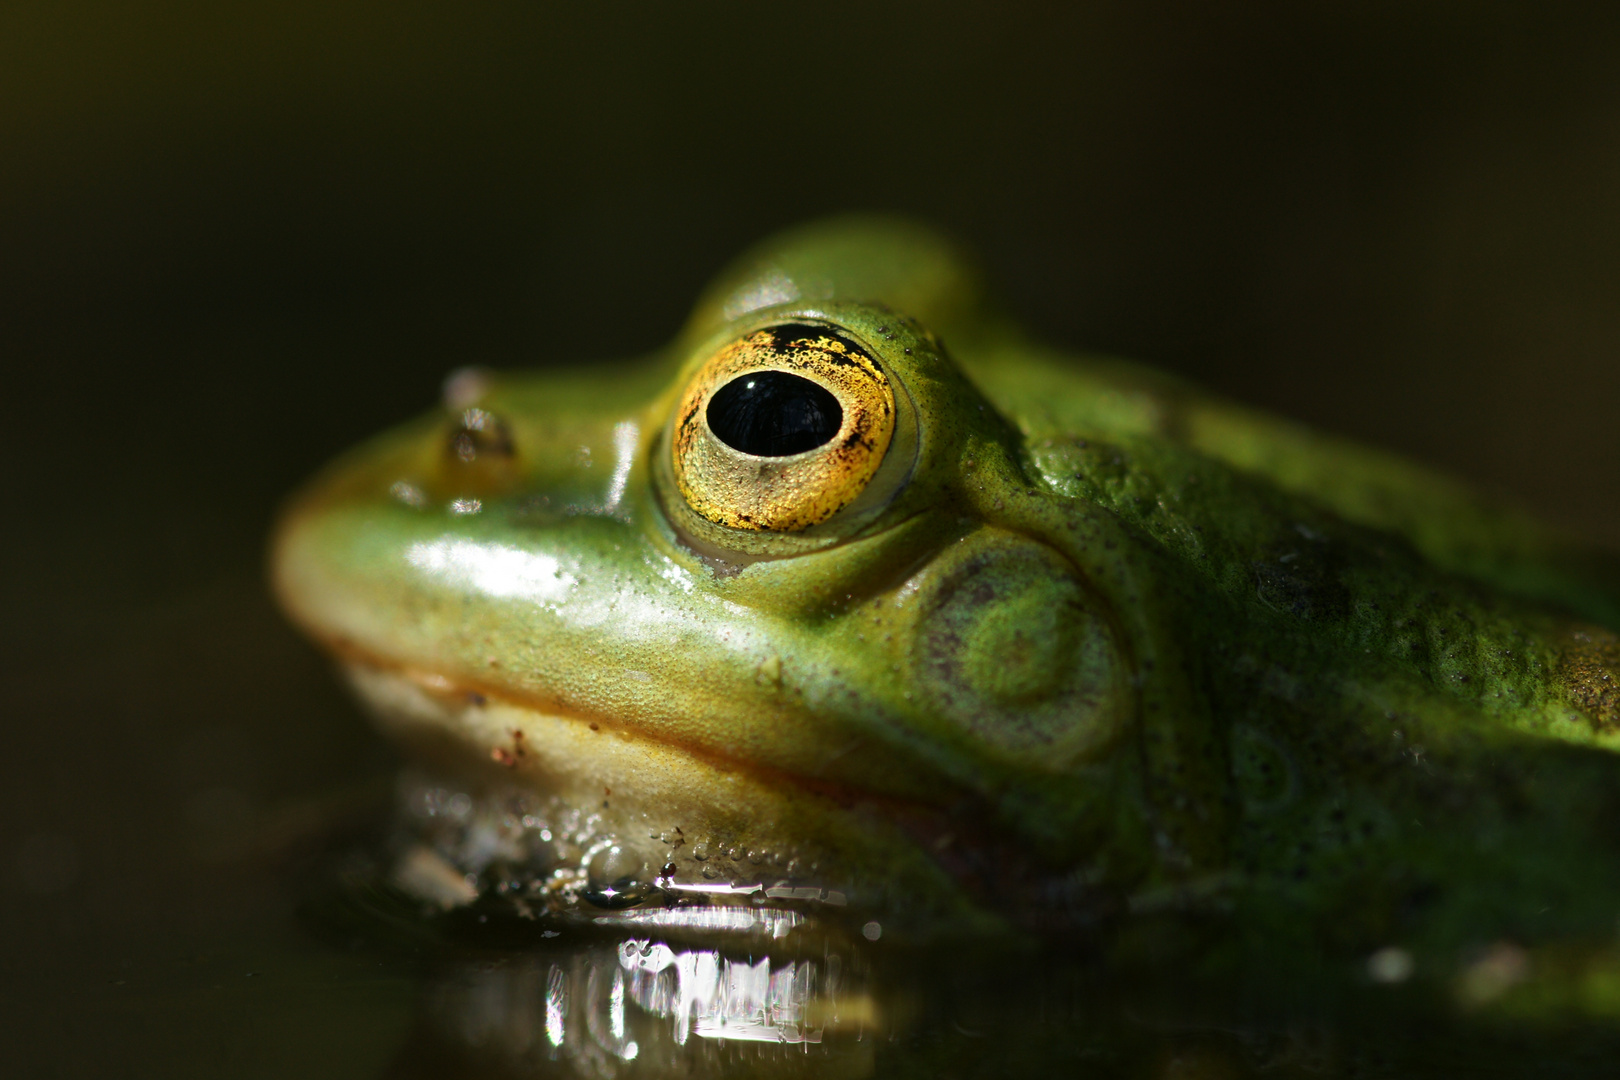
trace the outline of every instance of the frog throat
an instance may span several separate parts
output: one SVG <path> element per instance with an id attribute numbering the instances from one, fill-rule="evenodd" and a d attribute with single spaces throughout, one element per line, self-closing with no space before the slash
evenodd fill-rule
<path id="1" fill-rule="evenodd" d="M 383 730 L 450 781 L 412 779 L 403 787 L 400 812 L 415 839 L 394 870 L 395 885 L 445 907 L 471 902 L 490 892 L 523 896 L 548 913 L 703 932 L 731 929 L 779 937 L 802 925 L 849 925 L 902 915 L 906 934 L 1005 932 L 1011 925 L 1089 925 L 1115 907 L 1111 898 L 1083 894 L 1021 865 L 1004 850 L 925 810 L 823 789 L 630 733 L 617 727 L 458 687 L 441 676 L 350 657 L 342 665 L 346 679 Z M 986 866 L 997 866 L 995 905 L 985 904 Z"/>

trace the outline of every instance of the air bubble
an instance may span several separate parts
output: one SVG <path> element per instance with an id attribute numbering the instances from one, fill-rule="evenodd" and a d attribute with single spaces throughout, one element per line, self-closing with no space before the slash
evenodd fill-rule
<path id="1" fill-rule="evenodd" d="M 609 846 L 592 856 L 586 868 L 587 884 L 581 895 L 583 899 L 594 906 L 610 909 L 626 908 L 642 902 L 652 891 L 645 862 L 639 857 L 616 846 Z"/>

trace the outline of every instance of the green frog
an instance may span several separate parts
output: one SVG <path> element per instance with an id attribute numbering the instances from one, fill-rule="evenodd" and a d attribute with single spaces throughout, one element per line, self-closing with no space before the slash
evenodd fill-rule
<path id="1" fill-rule="evenodd" d="M 787 933 L 805 919 L 848 919 L 869 937 L 1019 931 L 1131 940 L 1131 926 L 1215 921 L 1223 940 L 1312 955 L 1373 956 L 1376 979 L 1483 954 L 1513 982 L 1514 952 L 1612 938 L 1620 906 L 1620 575 L 1615 560 L 1432 471 L 1224 400 L 1138 364 L 1061 352 L 1029 339 L 987 299 L 974 265 L 935 232 L 900 220 L 857 218 L 820 223 L 772 238 L 719 277 L 669 348 L 629 362 L 512 375 L 463 370 L 447 381 L 444 406 L 347 454 L 310 483 L 287 507 L 274 538 L 273 584 L 290 617 L 330 652 L 380 724 L 435 772 L 407 787 L 408 810 L 427 836 L 401 873 L 451 905 L 494 891 L 617 917 Z"/>

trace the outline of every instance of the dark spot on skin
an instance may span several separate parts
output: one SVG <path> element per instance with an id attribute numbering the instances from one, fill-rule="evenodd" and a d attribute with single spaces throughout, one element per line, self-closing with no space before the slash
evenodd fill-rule
<path id="1" fill-rule="evenodd" d="M 597 722 L 591 721 L 589 725 L 590 730 L 595 731 L 599 731 L 600 727 Z"/>
<path id="2" fill-rule="evenodd" d="M 1349 610 L 1349 592 L 1338 576 L 1337 560 L 1330 545 L 1313 543 L 1307 546 L 1279 548 L 1250 564 L 1258 598 L 1268 607 L 1308 621 L 1336 621 L 1345 618 Z"/>
<path id="3" fill-rule="evenodd" d="M 524 744 L 524 734 L 522 730 L 513 728 L 509 732 L 513 744 L 511 749 L 500 747 L 493 748 L 490 755 L 492 760 L 501 765 L 508 768 L 516 768 L 522 758 L 526 757 L 526 750 Z"/>

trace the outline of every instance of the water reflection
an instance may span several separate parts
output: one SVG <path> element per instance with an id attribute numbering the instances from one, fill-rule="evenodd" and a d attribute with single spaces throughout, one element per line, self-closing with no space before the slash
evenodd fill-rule
<path id="1" fill-rule="evenodd" d="M 410 958 L 422 975 L 409 1036 L 384 1075 L 396 1080 L 465 1077 L 924 1077 L 1076 1076 L 1166 1080 L 1262 1078 L 1608 1075 L 1620 1053 L 1620 951 L 1603 943 L 1532 950 L 1506 942 L 1482 943 L 1445 963 L 1391 945 L 1364 956 L 1311 954 L 1249 934 L 1224 919 L 1146 910 L 1079 941 L 1019 936 L 917 940 L 867 921 L 819 887 L 676 883 L 660 876 L 658 893 L 636 906 L 614 907 L 603 890 L 624 888 L 625 863 L 608 849 L 580 842 L 568 874 L 529 875 L 542 882 L 562 881 L 603 902 L 571 902 L 510 885 L 514 853 L 478 855 L 500 873 L 473 874 L 463 852 L 494 853 L 471 802 L 439 792 L 457 824 L 445 853 L 419 838 L 334 852 L 305 909 L 307 924 L 336 945 Z"/>
<path id="2" fill-rule="evenodd" d="M 420 1075 L 424 1059 L 442 1062 L 457 1058 L 508 1075 L 586 1076 L 751 1075 L 757 1070 L 775 1071 L 787 1063 L 811 1075 L 868 1076 L 877 1011 L 861 969 L 840 953 L 828 950 L 816 956 L 757 956 L 645 937 L 624 937 L 450 962 L 425 992 L 414 1050 L 402 1057 L 397 1075 Z"/>
<path id="3" fill-rule="evenodd" d="M 826 935 L 813 942 L 799 930 L 783 941 L 760 936 L 652 934 L 600 924 L 541 930 L 527 944 L 442 950 L 418 999 L 414 1031 L 386 1074 L 394 1080 L 468 1076 L 618 1078 L 687 1077 L 999 1077 L 1049 1075 L 1150 1080 L 1213 1080 L 1348 1077 L 1362 1078 L 1599 1076 L 1620 1059 L 1620 1039 L 1612 1025 L 1538 1024 L 1461 1008 L 1410 979 L 1397 984 L 1365 976 L 1347 980 L 1260 967 L 1200 973 L 1195 965 L 1124 972 L 1089 953 L 1030 943 L 959 944 L 906 952 Z"/>

